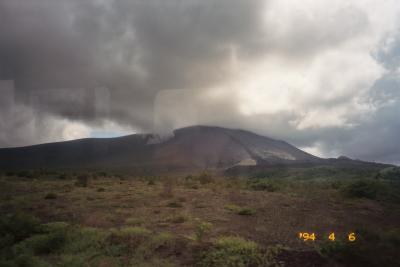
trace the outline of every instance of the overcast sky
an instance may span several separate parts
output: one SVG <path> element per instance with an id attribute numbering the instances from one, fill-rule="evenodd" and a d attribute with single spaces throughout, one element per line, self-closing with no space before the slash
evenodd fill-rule
<path id="1" fill-rule="evenodd" d="M 319 156 L 334 157 L 342 155 L 373 161 L 400 163 L 400 2 L 396 0 L 268 0 L 262 1 L 248 0 L 29 0 L 0 0 L 0 148 L 87 137 L 106 137 L 132 133 L 151 132 L 166 134 L 175 128 L 197 124 L 246 129 L 275 138 L 282 139 Z"/>

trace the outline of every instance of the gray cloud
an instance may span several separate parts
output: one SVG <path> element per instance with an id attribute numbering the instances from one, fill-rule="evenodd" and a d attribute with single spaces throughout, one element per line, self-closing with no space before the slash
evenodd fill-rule
<path id="1" fill-rule="evenodd" d="M 229 55 L 229 45 L 243 47 L 244 53 L 249 54 L 254 50 L 246 48 L 257 38 L 258 14 L 262 1 L 183 1 L 169 1 L 168 4 L 161 1 L 111 1 L 104 4 L 100 1 L 60 1 L 38 0 L 32 1 L 16 0 L 2 0 L 1 5 L 2 17 L 0 42 L 1 46 L 0 79 L 15 79 L 17 94 L 20 99 L 29 98 L 28 94 L 36 90 L 52 90 L 63 89 L 74 90 L 89 89 L 98 86 L 107 86 L 111 91 L 111 116 L 125 123 L 131 123 L 149 129 L 152 109 L 151 105 L 157 92 L 164 89 L 203 87 L 222 81 L 229 75 L 226 65 Z M 73 119 L 85 117 L 86 113 L 84 108 L 77 117 L 69 116 Z M 58 113 L 58 108 L 47 111 Z"/>
<path id="2" fill-rule="evenodd" d="M 15 103 L 11 106 L 6 100 L 0 108 L 0 146 L 12 146 L 66 139 L 90 134 L 90 129 L 104 128 L 106 124 L 139 131 L 152 131 L 157 117 L 156 129 L 161 131 L 192 124 L 208 124 L 247 129 L 289 141 L 299 146 L 315 149 L 325 156 L 344 154 L 370 160 L 399 162 L 400 148 L 392 145 L 399 133 L 399 105 L 397 64 L 400 44 L 392 29 L 400 26 L 390 19 L 396 15 L 375 16 L 391 10 L 398 10 L 400 6 L 393 1 L 384 6 L 373 0 L 370 7 L 359 1 L 349 4 L 341 0 L 336 0 L 329 4 L 312 1 L 288 5 L 287 1 L 227 0 L 150 1 L 54 0 L 0 0 L 0 80 L 13 80 L 15 84 Z M 2 84 L 0 92 L 5 96 L 11 86 Z M 278 106 L 272 105 L 282 100 Z"/>

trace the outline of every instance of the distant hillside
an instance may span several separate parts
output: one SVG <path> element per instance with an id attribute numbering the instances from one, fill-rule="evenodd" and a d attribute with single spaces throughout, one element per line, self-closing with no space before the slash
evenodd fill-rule
<path id="1" fill-rule="evenodd" d="M 149 134 L 138 134 L 115 138 L 94 138 L 37 145 L 25 147 L 0 149 L 0 170 L 19 169 L 46 168 L 81 169 L 85 168 L 94 169 L 121 169 L 143 173 L 153 173 L 186 170 L 242 168 L 257 168 L 261 166 L 302 164 L 311 165 L 322 164 L 333 161 L 319 158 L 305 152 L 285 142 L 258 135 L 248 131 L 204 126 L 194 126 L 176 130 L 171 138 L 164 140 L 159 140 L 157 136 Z M 351 163 L 354 161 L 347 159 L 342 159 L 337 162 Z"/>

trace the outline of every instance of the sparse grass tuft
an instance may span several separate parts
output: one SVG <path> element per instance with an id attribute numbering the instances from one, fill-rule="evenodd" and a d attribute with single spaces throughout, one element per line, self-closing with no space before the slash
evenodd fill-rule
<path id="1" fill-rule="evenodd" d="M 132 218 L 128 218 L 125 220 L 126 224 L 131 225 L 141 225 L 145 222 L 144 221 L 142 218 L 130 217 Z"/>
<path id="2" fill-rule="evenodd" d="M 236 212 L 241 209 L 240 208 L 238 205 L 233 204 L 229 204 L 225 206 L 225 210 L 226 209 L 233 212 Z"/>
<path id="3" fill-rule="evenodd" d="M 232 204 L 225 206 L 225 210 L 226 209 L 239 215 L 250 216 L 250 215 L 254 215 L 256 213 L 255 209 L 247 207 L 242 207 Z"/>
<path id="4" fill-rule="evenodd" d="M 229 267 L 240 266 L 262 266 L 263 262 L 263 256 L 257 244 L 254 242 L 238 237 L 229 236 L 227 237 L 222 237 L 217 240 L 211 249 L 202 255 L 202 259 L 199 263 L 199 266 L 206 266 L 210 267 L 217 266 L 225 266 Z"/>
<path id="5" fill-rule="evenodd" d="M 66 231 L 56 231 L 52 232 L 43 234 L 35 235 L 25 240 L 14 247 L 14 251 L 18 254 L 30 253 L 31 251 L 36 254 L 48 254 L 55 251 L 59 250 L 64 244 L 66 240 Z"/>
<path id="6" fill-rule="evenodd" d="M 168 222 L 176 223 L 180 224 L 178 223 L 183 223 L 187 221 L 188 219 L 188 217 L 184 215 L 175 215 L 167 219 Z"/>
<path id="7" fill-rule="evenodd" d="M 196 226 L 195 235 L 196 241 L 201 242 L 203 241 L 205 234 L 206 234 L 211 231 L 211 230 L 213 226 L 211 223 L 202 221 L 199 219 L 197 219 L 196 222 Z"/>
<path id="8" fill-rule="evenodd" d="M 250 208 L 240 208 L 242 209 L 238 210 L 237 214 L 239 215 L 250 216 L 255 214 L 257 212 L 254 209 Z"/>
<path id="9" fill-rule="evenodd" d="M 141 236 L 150 235 L 151 233 L 151 231 L 145 228 L 141 227 L 125 227 L 120 229 L 119 234 L 122 236 Z"/>
<path id="10" fill-rule="evenodd" d="M 180 203 L 181 202 L 176 201 L 171 201 L 167 203 L 167 207 L 174 208 L 179 208 L 184 206 Z"/>

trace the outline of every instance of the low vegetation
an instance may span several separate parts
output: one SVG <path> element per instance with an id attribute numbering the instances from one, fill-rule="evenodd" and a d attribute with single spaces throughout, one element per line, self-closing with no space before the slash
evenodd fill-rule
<path id="1" fill-rule="evenodd" d="M 232 236 L 228 236 L 224 237 L 221 237 L 217 239 L 211 248 L 202 255 L 202 258 L 199 262 L 199 266 L 215 267 L 220 266 L 234 267 L 237 266 L 265 266 L 264 258 L 262 252 L 259 247 L 255 242 L 244 239 L 240 237 Z"/>
<path id="2" fill-rule="evenodd" d="M 387 181 L 383 180 L 371 179 L 366 179 L 362 180 L 357 180 L 349 183 L 341 188 L 344 195 L 351 198 L 362 198 L 390 202 L 395 202 L 400 203 L 400 182 Z"/>
<path id="3" fill-rule="evenodd" d="M 400 181 L 397 177 L 397 168 L 365 173 L 345 170 L 320 167 L 309 170 L 273 170 L 248 177 L 222 177 L 208 172 L 174 177 L 132 177 L 126 174 L 107 172 L 76 172 L 39 170 L 4 173 L 0 178 L 0 266 L 200 266 L 325 266 L 399 266 L 400 232 L 398 225 L 400 218 L 399 205 Z M 300 231 L 316 232 L 316 241 L 303 241 L 297 236 Z M 350 230 L 356 232 L 357 240 L 352 243 L 345 238 Z M 331 242 L 325 236 L 328 231 L 335 231 L 337 239 Z"/>
<path id="4" fill-rule="evenodd" d="M 196 222 L 196 226 L 195 235 L 196 241 L 201 242 L 204 240 L 205 235 L 209 233 L 211 230 L 213 226 L 212 224 L 208 222 L 202 221 L 199 219 L 197 219 Z"/>
<path id="5" fill-rule="evenodd" d="M 361 238 L 355 243 L 350 243 L 343 240 L 327 241 L 319 245 L 319 251 L 323 256 L 334 260 L 340 263 L 345 264 L 343 263 L 353 266 L 400 266 L 400 259 L 397 254 L 400 249 L 400 229 L 393 230 L 388 232 L 380 232 L 376 230 L 371 230 L 361 229 L 355 232 Z"/>
<path id="6" fill-rule="evenodd" d="M 232 204 L 228 204 L 230 205 L 225 206 L 226 209 L 230 211 L 239 215 L 243 215 L 247 216 L 254 215 L 256 213 L 255 209 L 247 207 L 242 207 Z"/>
<path id="7" fill-rule="evenodd" d="M 279 190 L 283 188 L 283 183 L 276 180 L 266 179 L 258 179 L 254 178 L 256 179 L 250 179 L 248 182 L 248 187 L 253 190 L 259 191 L 263 191 L 274 192 Z"/>

